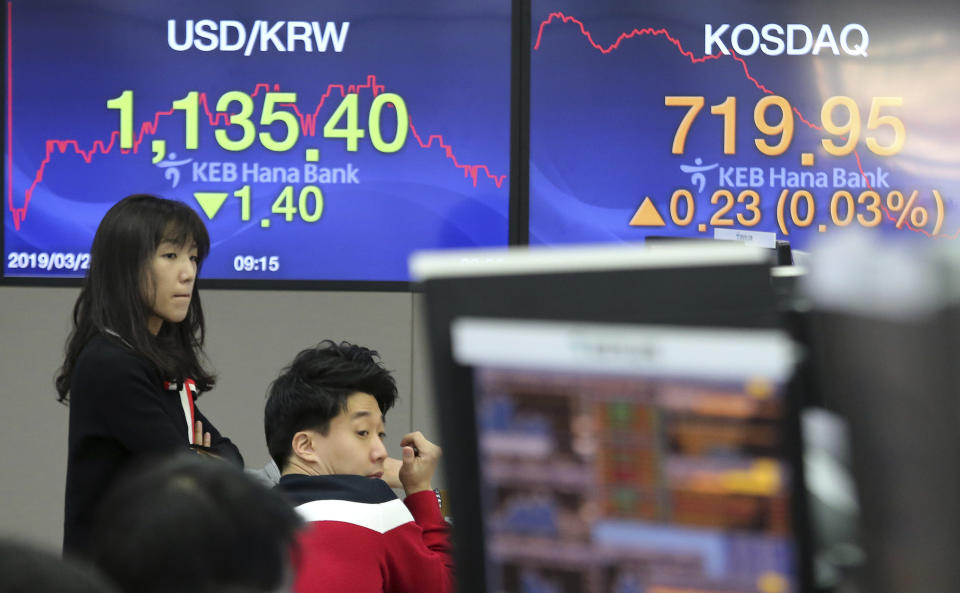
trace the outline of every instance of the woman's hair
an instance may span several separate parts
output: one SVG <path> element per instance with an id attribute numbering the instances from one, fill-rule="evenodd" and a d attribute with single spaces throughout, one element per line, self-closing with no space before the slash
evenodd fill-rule
<path id="1" fill-rule="evenodd" d="M 73 311 L 73 328 L 67 341 L 65 359 L 56 379 L 59 402 L 67 403 L 72 377 L 78 357 L 89 341 L 98 334 L 114 335 L 155 366 L 162 379 L 179 380 L 189 376 L 195 381 L 199 391 L 209 390 L 215 382 L 215 376 L 204 369 L 201 363 L 205 324 L 196 281 L 186 318 L 180 323 L 164 322 L 156 337 L 149 332 L 148 319 L 152 313 L 150 299 L 143 291 L 151 285 L 149 266 L 159 245 L 166 240 L 180 246 L 195 242 L 198 250 L 198 271 L 209 250 L 209 236 L 203 223 L 195 211 L 183 203 L 148 195 L 138 194 L 126 197 L 109 209 L 97 229 L 91 249 L 90 266 Z"/>

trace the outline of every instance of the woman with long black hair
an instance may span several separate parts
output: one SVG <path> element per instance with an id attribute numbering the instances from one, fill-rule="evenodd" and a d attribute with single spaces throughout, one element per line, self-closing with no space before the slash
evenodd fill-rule
<path id="1" fill-rule="evenodd" d="M 185 204 L 148 195 L 130 195 L 108 210 L 97 230 L 91 250 L 90 266 L 73 312 L 73 328 L 67 342 L 65 360 L 55 380 L 60 402 L 70 405 L 68 461 L 65 502 L 64 551 L 67 555 L 85 555 L 94 511 L 108 489 L 124 471 L 178 452 L 194 452 L 220 457 L 242 467 L 243 461 L 238 449 L 213 426 L 195 406 L 195 397 L 213 387 L 216 377 L 203 367 L 204 319 L 196 282 L 199 269 L 209 250 L 209 236 L 199 216 Z"/>

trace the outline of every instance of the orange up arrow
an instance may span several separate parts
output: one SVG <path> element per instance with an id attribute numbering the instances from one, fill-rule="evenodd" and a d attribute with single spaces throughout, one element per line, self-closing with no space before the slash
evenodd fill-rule
<path id="1" fill-rule="evenodd" d="M 657 210 L 652 201 L 648 196 L 644 200 L 628 224 L 632 226 L 662 227 L 666 225 L 665 221 Z"/>

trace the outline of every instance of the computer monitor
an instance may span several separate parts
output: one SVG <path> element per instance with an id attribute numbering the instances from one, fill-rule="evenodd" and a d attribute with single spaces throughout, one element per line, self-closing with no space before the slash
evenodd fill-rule
<path id="1" fill-rule="evenodd" d="M 957 307 L 945 305 L 940 309 L 921 314 L 903 312 L 902 319 L 868 312 L 821 308 L 815 311 L 810 324 L 815 347 L 811 351 L 823 406 L 845 421 L 849 438 L 851 475 L 856 486 L 853 519 L 856 527 L 843 534 L 854 541 L 817 554 L 840 564 L 851 575 L 839 575 L 856 584 L 863 593 L 939 592 L 956 591 L 960 582 L 960 473 L 960 399 L 957 388 L 956 339 Z"/>
<path id="2" fill-rule="evenodd" d="M 778 266 L 789 266 L 794 264 L 791 245 L 788 240 L 773 239 L 769 245 L 761 244 L 756 241 L 751 242 L 752 239 L 762 239 L 756 235 L 752 235 L 748 232 L 742 232 L 744 238 L 740 241 L 746 244 L 767 247 L 772 251 L 771 257 Z M 714 238 L 677 236 L 673 235 L 648 235 L 643 242 L 648 245 L 666 242 L 688 242 L 705 243 L 720 240 L 724 241 L 739 240 L 735 231 L 731 237 Z M 765 241 L 767 237 L 761 237 Z"/>
<path id="3" fill-rule="evenodd" d="M 679 245 L 653 249 L 609 248 L 447 253 L 415 258 L 412 267 L 425 292 L 434 383 L 452 505 L 459 592 L 715 591 L 796 592 L 809 590 L 809 557 L 797 400 L 789 385 L 794 353 L 789 337 L 779 327 L 767 253 L 737 245 L 704 247 Z"/>

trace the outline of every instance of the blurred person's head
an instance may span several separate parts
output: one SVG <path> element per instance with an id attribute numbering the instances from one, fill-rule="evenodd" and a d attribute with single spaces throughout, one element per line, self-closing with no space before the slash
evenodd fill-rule
<path id="1" fill-rule="evenodd" d="M 265 434 L 270 455 L 283 473 L 298 473 L 312 475 L 349 474 L 380 478 L 383 474 L 383 462 L 388 457 L 384 443 L 384 414 L 395 404 L 397 393 L 395 382 L 389 371 L 382 366 L 376 351 L 345 342 L 324 341 L 314 347 L 301 351 L 270 387 L 265 408 Z"/>
<path id="2" fill-rule="evenodd" d="M 232 590 L 256 593 L 279 591 L 290 582 L 292 576 L 291 559 L 299 518 L 281 497 L 241 471 L 220 461 L 185 455 L 162 463 L 122 482 L 104 498 L 94 528 L 90 560 L 125 593 L 215 593 Z"/>
<path id="3" fill-rule="evenodd" d="M 113 586 L 92 568 L 58 556 L 23 543 L 0 538 L 0 593 L 118 593 Z"/>

